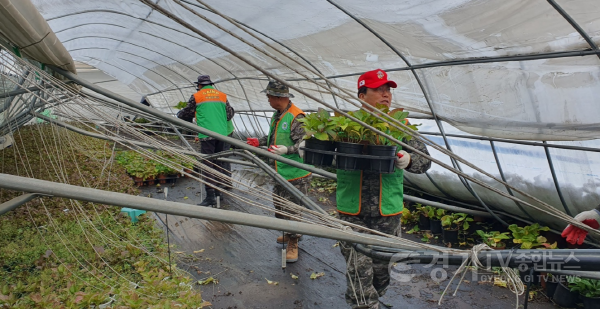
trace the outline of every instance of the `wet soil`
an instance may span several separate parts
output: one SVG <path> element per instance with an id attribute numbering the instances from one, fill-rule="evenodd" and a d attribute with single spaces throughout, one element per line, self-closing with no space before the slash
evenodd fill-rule
<path id="1" fill-rule="evenodd" d="M 305 236 L 300 242 L 299 260 L 295 263 L 288 263 L 284 271 L 281 266 L 282 245 L 276 243 L 275 238 L 281 235 L 280 231 L 241 226 L 171 215 L 154 214 L 163 230 L 167 221 L 170 229 L 170 241 L 173 246 L 172 257 L 179 267 L 187 271 L 199 281 L 212 277 L 218 282 L 205 285 L 198 285 L 205 300 L 212 303 L 212 308 L 350 308 L 345 304 L 344 294 L 346 290 L 345 262 L 334 240 Z M 508 289 L 494 286 L 490 274 L 480 274 L 479 279 L 467 273 L 456 296 L 452 296 L 456 283 L 448 293 L 440 307 L 436 304 L 449 280 L 439 281 L 432 278 L 432 270 L 440 267 L 423 265 L 394 265 L 392 269 L 393 279 L 386 295 L 381 298 L 382 303 L 398 308 L 515 308 L 515 296 Z M 187 178 L 180 178 L 176 184 L 159 187 L 143 187 L 141 195 L 164 199 L 163 188 L 168 187 L 168 200 L 194 205 L 199 204 L 203 197 L 202 184 Z M 261 172 L 252 168 L 233 165 L 233 177 L 255 186 L 273 187 L 270 179 Z M 269 216 L 273 214 L 266 211 L 239 201 L 225 198 L 221 209 Z M 325 201 L 322 205 L 328 211 L 335 209 L 334 194 L 313 192 L 311 199 Z M 528 308 L 555 308 L 539 290 Z M 439 277 L 445 271 L 450 278 L 457 267 L 450 266 L 443 270 L 435 270 L 433 274 Z M 321 272 L 325 275 L 316 279 L 310 279 L 311 274 Z M 420 236 L 403 234 L 407 238 L 418 241 Z M 524 296 L 519 296 L 519 302 L 522 308 Z M 292 274 L 299 278 L 293 279 Z"/>

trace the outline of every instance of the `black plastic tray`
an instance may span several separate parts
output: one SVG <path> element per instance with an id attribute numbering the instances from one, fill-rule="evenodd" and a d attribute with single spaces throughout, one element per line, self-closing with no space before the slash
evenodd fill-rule
<path id="1" fill-rule="evenodd" d="M 324 154 L 341 156 L 352 157 L 367 159 L 394 159 L 397 157 L 395 156 L 382 156 L 364 155 L 340 153 L 341 152 L 332 151 L 316 150 L 311 148 L 301 147 L 299 148 L 303 150 L 307 151 Z"/>

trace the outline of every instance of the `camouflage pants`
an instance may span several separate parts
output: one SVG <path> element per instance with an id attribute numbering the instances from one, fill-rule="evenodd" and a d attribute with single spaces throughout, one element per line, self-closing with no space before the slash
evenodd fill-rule
<path id="1" fill-rule="evenodd" d="M 390 283 L 389 262 L 375 260 L 354 250 L 351 244 L 346 242 L 341 242 L 340 247 L 342 253 L 347 263 L 347 290 L 345 295 L 346 301 L 352 308 L 366 308 L 375 309 L 379 308 L 379 297 L 384 295 L 386 289 Z M 381 216 L 374 217 L 368 216 L 353 216 L 340 214 L 340 219 L 355 224 L 379 231 L 391 235 L 400 235 L 400 216 L 389 216 L 385 217 Z"/>
<path id="2" fill-rule="evenodd" d="M 281 184 L 275 183 L 273 190 L 274 195 L 278 195 L 284 199 L 292 202 L 296 204 L 301 205 L 301 201 L 296 198 L 287 190 Z M 288 182 L 291 184 L 301 192 L 306 195 L 308 195 L 312 175 L 292 181 Z M 277 210 L 281 210 L 297 216 L 301 215 L 301 213 L 295 210 L 287 208 L 277 204 L 273 204 Z M 299 220 L 282 214 L 276 213 L 275 216 L 280 219 L 289 220 L 299 221 Z M 286 232 L 287 235 L 295 236 L 299 237 L 299 234 L 291 234 Z"/>

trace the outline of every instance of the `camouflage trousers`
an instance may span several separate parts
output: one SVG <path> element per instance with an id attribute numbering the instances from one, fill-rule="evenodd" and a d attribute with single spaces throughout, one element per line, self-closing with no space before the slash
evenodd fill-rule
<path id="1" fill-rule="evenodd" d="M 379 308 L 379 297 L 384 295 L 390 281 L 389 266 L 389 262 L 375 260 L 354 250 L 351 243 L 341 242 L 340 247 L 342 253 L 346 261 L 347 267 L 347 289 L 345 294 L 346 302 L 353 308 L 364 308 L 375 309 Z M 367 216 L 353 216 L 341 214 L 339 219 L 388 234 L 400 236 L 400 216 L 379 216 L 375 217 Z"/>
<path id="2" fill-rule="evenodd" d="M 273 190 L 273 194 L 281 197 L 286 200 L 302 206 L 301 201 L 296 198 L 287 190 L 281 184 L 275 183 Z M 301 192 L 306 195 L 308 195 L 312 175 L 308 175 L 310 176 L 288 182 L 291 184 Z M 286 212 L 292 215 L 299 216 L 302 214 L 296 210 L 283 206 L 274 203 L 275 208 Z M 289 220 L 299 221 L 299 220 L 289 216 L 277 213 L 276 212 L 275 216 L 280 219 Z M 284 234 L 294 237 L 294 236 L 299 237 L 299 234 L 292 234 L 287 232 Z"/>

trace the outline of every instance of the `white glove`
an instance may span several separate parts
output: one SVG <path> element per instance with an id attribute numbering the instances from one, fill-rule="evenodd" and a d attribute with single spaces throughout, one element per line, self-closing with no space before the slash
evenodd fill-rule
<path id="1" fill-rule="evenodd" d="M 397 153 L 397 157 L 395 163 L 396 168 L 399 169 L 405 169 L 410 163 L 411 159 L 410 154 L 403 150 L 401 150 L 401 151 Z"/>
<path id="2" fill-rule="evenodd" d="M 272 153 L 279 155 L 287 154 L 287 147 L 282 145 L 273 145 L 267 150 L 270 151 Z"/>
<path id="3" fill-rule="evenodd" d="M 600 211 L 599 211 L 595 209 L 594 210 L 584 211 L 578 214 L 574 217 L 574 219 L 580 222 L 582 222 L 587 219 L 593 219 L 600 223 Z"/>

